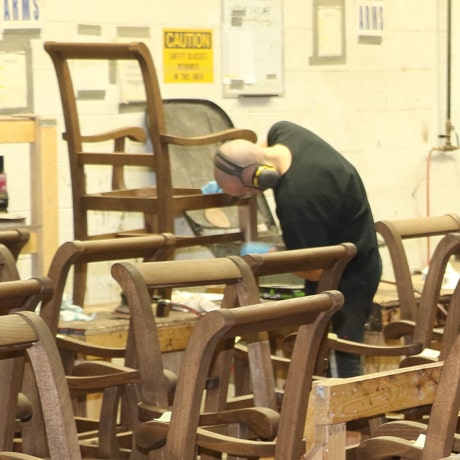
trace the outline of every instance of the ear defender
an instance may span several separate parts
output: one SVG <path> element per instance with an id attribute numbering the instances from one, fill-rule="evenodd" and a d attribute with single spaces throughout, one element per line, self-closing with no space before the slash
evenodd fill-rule
<path id="1" fill-rule="evenodd" d="M 242 184 L 247 187 L 250 187 L 262 190 L 273 187 L 277 185 L 281 177 L 273 166 L 265 165 L 258 165 L 254 163 L 245 166 L 241 166 L 235 163 L 219 151 L 217 151 L 214 159 L 214 163 L 217 168 L 230 175 L 238 177 Z"/>
<path id="2" fill-rule="evenodd" d="M 259 165 L 255 172 L 252 180 L 254 187 L 263 190 L 274 187 L 277 185 L 281 177 L 274 167 L 266 165 Z"/>

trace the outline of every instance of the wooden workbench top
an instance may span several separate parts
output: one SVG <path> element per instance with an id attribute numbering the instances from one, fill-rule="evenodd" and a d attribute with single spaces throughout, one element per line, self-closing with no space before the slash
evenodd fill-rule
<path id="1" fill-rule="evenodd" d="M 89 314 L 94 310 L 96 313 L 96 319 L 89 321 L 60 321 L 59 326 L 59 333 L 65 335 L 81 339 L 94 344 L 108 346 L 122 346 L 126 343 L 129 320 L 124 318 L 117 318 L 113 313 L 115 307 L 113 304 L 108 306 L 89 308 L 85 313 Z M 184 350 L 188 341 L 189 337 L 199 318 L 192 313 L 171 311 L 169 316 L 165 317 L 156 317 L 156 323 L 161 347 L 162 351 L 173 351 Z"/>

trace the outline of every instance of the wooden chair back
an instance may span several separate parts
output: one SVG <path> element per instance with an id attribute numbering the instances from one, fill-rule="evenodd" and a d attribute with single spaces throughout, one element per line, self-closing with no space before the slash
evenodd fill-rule
<path id="1" fill-rule="evenodd" d="M 207 99 L 189 98 L 169 98 L 163 100 L 166 125 L 166 130 L 176 135 L 189 138 L 224 131 L 235 127 L 228 114 L 217 104 Z M 173 180 L 173 186 L 184 188 L 199 188 L 213 178 L 213 160 L 216 150 L 216 145 L 210 144 L 205 146 L 195 147 L 191 146 L 171 145 L 169 149 L 172 171 L 174 171 Z M 198 235 L 204 235 L 218 231 L 222 228 L 222 223 L 230 228 L 238 228 L 240 225 L 239 206 L 219 208 L 219 213 L 224 214 L 224 222 L 219 222 L 219 226 L 209 220 L 206 210 L 189 210 L 184 213 L 192 223 L 191 228 Z M 264 239 L 280 237 L 269 205 L 264 194 L 257 194 L 257 221 L 260 227 L 268 229 L 264 234 Z M 216 257 L 229 255 L 229 248 L 209 246 Z M 189 161 L 192 156 L 193 162 Z"/>
<path id="2" fill-rule="evenodd" d="M 275 275 L 313 270 L 321 270 L 317 289 L 317 293 L 327 290 L 334 290 L 339 289 L 339 284 L 344 270 L 348 263 L 356 254 L 356 246 L 352 243 L 342 243 L 344 244 L 285 251 L 279 251 L 262 254 L 249 254 L 242 257 L 248 264 L 256 277 Z M 247 371 L 244 364 L 244 360 L 239 359 L 235 366 L 235 376 L 238 393 L 248 392 L 244 388 L 247 384 L 248 377 L 244 375 Z M 327 371 L 328 359 L 328 352 L 325 345 L 318 355 L 318 361 L 316 371 L 316 375 L 325 375 Z M 283 370 L 287 368 L 289 362 L 276 356 L 272 356 L 272 362 L 275 367 Z M 286 335 L 283 347 L 290 353 L 295 334 Z M 241 358 L 241 346 L 237 356 Z"/>
<path id="3" fill-rule="evenodd" d="M 381 345 L 361 344 L 340 339 L 329 336 L 328 345 L 331 349 L 368 356 L 396 356 L 405 357 L 419 354 L 424 349 L 430 347 L 433 336 L 433 332 L 438 301 L 446 267 L 450 257 L 460 251 L 460 233 L 450 233 L 443 237 L 436 247 L 432 257 L 429 269 L 423 287 L 415 321 L 405 320 L 404 319 L 393 321 L 383 327 L 383 337 L 388 340 L 407 339 L 400 345 Z"/>
<path id="4" fill-rule="evenodd" d="M 382 236 L 389 253 L 392 265 L 399 302 L 400 314 L 401 319 L 415 320 L 417 313 L 417 304 L 410 266 L 404 244 L 404 240 L 424 237 L 427 238 L 434 236 L 442 235 L 460 230 L 460 217 L 454 214 L 446 214 L 448 215 L 398 220 L 383 220 L 375 223 L 375 229 Z"/>
<path id="5" fill-rule="evenodd" d="M 238 449 L 244 457 L 258 458 L 262 452 L 280 460 L 299 460 L 305 451 L 303 439 L 309 392 L 311 388 L 315 359 L 320 340 L 332 314 L 340 308 L 343 302 L 343 295 L 337 291 L 331 291 L 322 294 L 231 309 L 222 309 L 210 312 L 201 319 L 192 335 L 184 357 L 172 410 L 171 420 L 164 450 L 165 458 L 178 458 L 191 460 L 196 458 L 196 445 L 212 450 L 231 452 L 235 442 L 235 453 Z M 263 442 L 241 441 L 227 436 L 213 435 L 207 430 L 199 429 L 200 406 L 214 355 L 219 348 L 219 343 L 257 332 L 265 332 L 280 328 L 290 328 L 299 325 L 299 330 L 285 387 L 285 395 L 279 419 L 279 425 L 276 440 L 267 442 L 270 448 L 264 450 Z"/>
<path id="6" fill-rule="evenodd" d="M 95 385 L 91 383 L 100 374 L 106 372 L 119 375 L 121 384 L 125 379 L 129 385 L 131 370 L 120 368 L 106 369 L 101 361 L 125 360 L 126 346 L 101 346 L 58 334 L 58 327 L 63 296 L 71 270 L 81 263 L 89 264 L 104 261 L 117 261 L 129 259 L 156 260 L 165 258 L 164 254 L 174 248 L 175 238 L 172 234 L 153 234 L 119 238 L 107 238 L 98 240 L 70 241 L 63 244 L 58 248 L 50 264 L 48 275 L 55 287 L 54 295 L 42 304 L 40 314 L 55 335 L 70 389 L 75 413 L 79 422 L 77 426 L 80 433 L 94 431 L 91 439 L 81 443 L 85 451 L 98 450 L 97 454 L 111 458 L 124 455 L 121 441 L 116 436 L 122 432 L 128 433 L 132 424 L 130 412 L 132 412 L 128 386 L 114 386 L 112 381 L 108 378 L 105 389 L 102 380 Z M 87 418 L 87 396 L 92 393 L 103 393 L 100 416 L 97 424 Z M 83 306 L 84 292 L 73 292 L 73 304 Z M 123 394 L 122 403 L 122 416 L 118 418 L 118 393 Z M 95 370 L 96 358 L 102 370 Z M 87 390 L 82 383 L 86 377 Z M 84 359 L 91 356 L 91 364 Z M 77 375 L 77 381 L 71 377 Z"/>
<path id="7" fill-rule="evenodd" d="M 439 360 L 444 361 L 451 349 L 453 344 L 460 332 L 460 280 L 455 288 L 449 303 L 447 317 L 441 341 Z"/>
<path id="8" fill-rule="evenodd" d="M 453 292 L 447 308 L 447 315 L 444 326 L 441 333 L 436 329 L 432 339 L 438 342 L 437 349 L 428 348 L 419 354 L 406 357 L 401 363 L 401 367 L 407 367 L 431 362 L 444 361 L 451 349 L 460 331 L 460 282 L 458 282 Z M 451 253 L 459 253 L 460 249 L 460 241 L 459 234 L 453 234 L 445 237 L 442 241 L 445 246 L 450 242 Z M 428 320 L 434 321 L 434 317 Z M 426 327 L 429 328 L 429 321 Z"/>
<path id="9" fill-rule="evenodd" d="M 50 264 L 48 276 L 54 282 L 54 296 L 42 305 L 41 314 L 52 331 L 56 334 L 58 330 L 59 314 L 63 298 L 64 291 L 67 285 L 68 277 L 71 269 L 80 264 L 107 261 L 116 261 L 140 258 L 144 260 L 151 260 L 164 259 L 164 255 L 174 247 L 175 237 L 171 234 L 136 235 L 128 238 L 109 238 L 97 240 L 78 241 L 69 241 L 62 244 L 57 250 Z M 72 300 L 75 305 L 84 306 L 84 290 L 72 291 Z"/>
<path id="10" fill-rule="evenodd" d="M 460 233 L 450 233 L 443 237 L 434 250 L 430 265 L 423 287 L 415 321 L 410 339 L 414 343 L 421 343 L 425 349 L 430 346 L 432 340 L 437 310 L 437 305 L 444 279 L 444 275 L 446 267 L 452 255 L 460 253 Z M 394 332 L 400 327 L 408 325 L 412 328 L 412 322 L 402 320 L 389 323 L 384 329 L 384 335 L 389 338 L 394 338 Z"/>
<path id="11" fill-rule="evenodd" d="M 142 386 L 142 400 L 153 406 L 168 407 L 168 400 L 164 384 L 158 376 L 163 374 L 163 365 L 153 311 L 150 290 L 154 288 L 182 288 L 202 286 L 224 287 L 224 293 L 221 308 L 231 308 L 237 305 L 247 305 L 259 302 L 258 289 L 249 266 L 239 257 L 209 259 L 148 262 L 136 264 L 128 263 L 115 263 L 112 268 L 112 274 L 119 284 L 126 296 L 131 313 L 128 341 L 127 362 L 130 367 L 139 367 L 142 382 L 149 382 Z M 267 338 L 254 337 L 254 344 L 250 345 L 249 361 L 258 365 L 254 371 L 254 397 L 259 405 L 267 407 L 276 407 L 273 372 L 270 361 L 270 346 Z M 213 374 L 219 376 L 218 383 L 214 389 L 210 388 L 207 400 L 210 408 L 215 409 L 226 405 L 230 375 L 228 371 L 232 355 L 232 349 L 221 363 L 216 363 L 222 368 Z"/>
<path id="12" fill-rule="evenodd" d="M 139 231 L 151 233 L 174 233 L 174 218 L 189 210 L 216 208 L 236 205 L 241 207 L 242 218 L 237 230 L 217 232 L 213 235 L 182 237 L 181 244 L 187 246 L 234 241 L 253 240 L 257 238 L 256 210 L 256 197 L 244 198 L 233 198 L 223 193 L 202 194 L 200 187 L 186 188 L 174 187 L 169 149 L 170 145 L 197 147 L 211 144 L 216 151 L 222 141 L 238 138 L 256 141 L 256 135 L 252 130 L 231 128 L 220 132 L 191 138 L 181 137 L 167 131 L 163 103 L 155 67 L 149 48 L 143 42 L 121 43 L 68 43 L 46 42 L 44 46 L 54 65 L 61 97 L 65 126 L 64 138 L 67 143 L 72 187 L 74 240 L 84 240 L 104 237 L 90 232 L 88 224 L 88 214 L 89 210 L 140 213 L 144 216 L 144 225 L 137 224 L 123 232 L 111 231 L 105 233 L 105 237 L 112 237 L 121 233 L 132 234 Z M 107 66 L 107 61 L 122 66 L 127 63 L 137 65 L 144 90 L 141 97 L 146 104 L 146 124 L 143 116 L 139 126 L 117 126 L 103 133 L 89 134 L 82 129 L 83 123 L 79 115 L 77 101 L 78 90 L 73 81 L 73 72 L 82 68 L 71 64 L 76 62 L 97 63 Z M 150 185 L 136 188 L 126 188 L 123 172 L 134 166 L 155 171 L 155 186 Z M 86 183 L 91 165 L 98 165 L 98 178 L 100 178 L 102 165 L 111 168 L 112 177 L 101 190 L 92 192 Z M 81 264 L 74 282 L 84 284 L 86 280 L 85 264 Z M 153 152 L 140 152 L 149 138 Z M 128 141 L 137 143 L 135 147 L 128 145 Z M 104 185 L 102 180 L 96 182 Z"/>
<path id="13" fill-rule="evenodd" d="M 352 243 L 344 243 L 339 245 L 325 246 L 286 251 L 279 251 L 262 254 L 249 254 L 242 257 L 248 264 L 256 277 L 287 273 L 293 273 L 311 270 L 321 270 L 321 273 L 318 285 L 318 292 L 325 290 L 338 289 L 339 284 L 343 271 L 348 263 L 356 254 L 356 246 Z"/>
<path id="14" fill-rule="evenodd" d="M 26 358 L 34 374 L 40 400 L 37 406 L 42 412 L 41 418 L 44 422 L 44 428 L 50 460 L 81 460 L 76 429 L 69 394 L 54 337 L 39 316 L 31 312 L 19 312 L 13 314 L 0 317 L 0 378 L 2 393 L 0 400 L 1 425 L 0 434 L 0 451 L 10 451 L 9 455 L 0 453 L 0 458 L 31 458 L 25 456 L 21 457 L 17 454 L 13 454 L 14 421 L 17 411 L 16 404 L 21 387 L 24 363 Z M 1 292 L 4 283 L 0 283 Z M 32 417 L 38 416 L 33 412 Z M 33 451 L 30 455 L 36 455 Z"/>

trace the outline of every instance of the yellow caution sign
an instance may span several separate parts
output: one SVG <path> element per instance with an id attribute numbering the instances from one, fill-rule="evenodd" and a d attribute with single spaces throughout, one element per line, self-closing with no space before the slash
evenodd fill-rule
<path id="1" fill-rule="evenodd" d="M 213 49 L 212 30 L 182 29 L 163 29 L 163 51 L 164 79 L 165 83 L 213 83 Z"/>

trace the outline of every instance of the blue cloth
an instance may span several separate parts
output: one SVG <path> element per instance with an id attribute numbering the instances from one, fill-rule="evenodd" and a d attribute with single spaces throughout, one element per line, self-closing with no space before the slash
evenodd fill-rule
<path id="1" fill-rule="evenodd" d="M 202 185 L 201 191 L 203 194 L 222 193 L 223 191 L 220 187 L 215 180 L 211 180 L 213 181 L 210 181 L 203 186 Z"/>
<path id="2" fill-rule="evenodd" d="M 240 255 L 243 256 L 249 254 L 263 254 L 269 252 L 269 250 L 274 246 L 269 244 L 261 242 L 251 241 L 249 242 L 243 243 L 243 244 L 240 251 Z"/>

